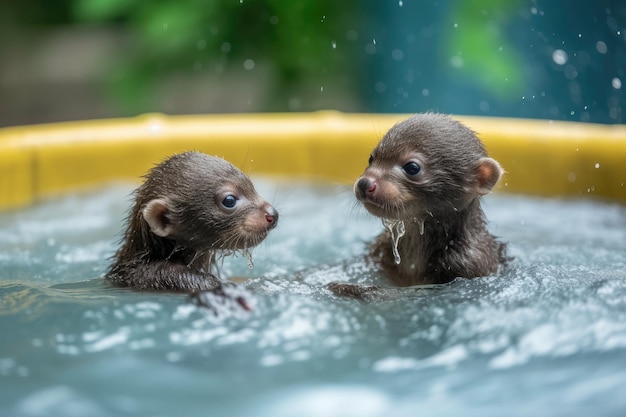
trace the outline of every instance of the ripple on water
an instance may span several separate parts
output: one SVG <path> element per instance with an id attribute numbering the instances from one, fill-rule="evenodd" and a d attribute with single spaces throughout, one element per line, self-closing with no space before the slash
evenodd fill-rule
<path id="1" fill-rule="evenodd" d="M 361 261 L 368 241 L 384 229 L 378 220 L 358 215 L 332 193 L 260 182 L 261 195 L 274 195 L 282 220 L 264 244 L 253 251 L 254 269 L 249 270 L 246 257 L 225 259 L 222 272 L 249 278 L 246 285 L 255 295 L 255 311 L 249 314 L 218 317 L 192 303 L 183 295 L 140 292 L 111 288 L 99 278 L 113 254 L 124 214 L 127 191 L 69 200 L 12 213 L 0 219 L 0 331 L 5 336 L 0 347 L 0 414 L 23 416 L 48 415 L 203 415 L 208 403 L 217 415 L 319 416 L 346 415 L 409 415 L 417 409 L 451 415 L 482 415 L 514 410 L 530 416 L 557 403 L 561 411 L 605 413 L 626 405 L 620 392 L 626 381 L 622 365 L 626 357 L 626 219 L 624 207 L 604 203 L 546 200 L 499 195 L 485 201 L 494 232 L 508 242 L 515 260 L 501 275 L 472 280 L 460 279 L 449 285 L 415 293 L 409 298 L 367 304 L 332 297 L 323 287 L 330 282 L 384 283 L 374 267 Z M 52 222 L 37 229 L 37 223 Z"/>

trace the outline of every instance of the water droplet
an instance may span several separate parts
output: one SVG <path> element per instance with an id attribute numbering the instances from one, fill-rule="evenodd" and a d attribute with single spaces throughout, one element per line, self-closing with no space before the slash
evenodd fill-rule
<path id="1" fill-rule="evenodd" d="M 269 19 L 270 24 L 274 25 L 278 24 L 279 21 L 278 16 L 271 16 Z"/>
<path id="2" fill-rule="evenodd" d="M 391 235 L 392 241 L 392 247 L 394 258 L 396 264 L 400 264 L 401 260 L 398 249 L 398 244 L 399 240 L 405 233 L 405 226 L 403 220 L 396 220 L 382 219 L 383 226 L 388 230 Z"/>
<path id="3" fill-rule="evenodd" d="M 249 70 L 250 70 L 254 69 L 255 65 L 255 64 L 254 60 L 250 59 L 246 59 L 243 64 L 244 69 Z"/>
<path id="4" fill-rule="evenodd" d="M 355 30 L 350 30 L 346 32 L 346 38 L 351 41 L 354 41 L 358 39 L 358 32 Z"/>
<path id="5" fill-rule="evenodd" d="M 569 182 L 572 183 L 574 183 L 576 180 L 576 176 L 574 172 L 569 172 L 567 177 Z"/>
<path id="6" fill-rule="evenodd" d="M 254 267 L 253 258 L 252 260 L 252 255 L 249 249 L 244 249 L 246 250 L 243 250 L 242 254 L 246 259 L 248 262 L 248 267 L 249 269 L 253 269 Z"/>
<path id="7" fill-rule="evenodd" d="M 451 57 L 450 62 L 453 68 L 459 68 L 463 67 L 464 63 L 464 62 L 461 56 L 457 55 Z"/>
<path id="8" fill-rule="evenodd" d="M 201 39 L 196 42 L 196 48 L 199 50 L 203 50 L 206 48 L 207 44 L 206 40 L 202 39 Z"/>
<path id="9" fill-rule="evenodd" d="M 394 49 L 392 52 L 392 59 L 395 61 L 402 61 L 404 57 L 404 54 L 402 50 L 398 49 Z"/>
<path id="10" fill-rule="evenodd" d="M 557 49 L 553 52 L 552 57 L 553 61 L 558 65 L 563 65 L 567 62 L 568 58 L 568 57 L 567 53 L 563 50 L 561 49 Z"/>
<path id="11" fill-rule="evenodd" d="M 608 50 L 606 43 L 602 41 L 597 41 L 596 44 L 596 50 L 601 54 L 606 54 Z"/>
<path id="12" fill-rule="evenodd" d="M 617 89 L 621 89 L 622 84 L 620 79 L 616 77 L 612 79 L 611 84 L 613 88 Z"/>

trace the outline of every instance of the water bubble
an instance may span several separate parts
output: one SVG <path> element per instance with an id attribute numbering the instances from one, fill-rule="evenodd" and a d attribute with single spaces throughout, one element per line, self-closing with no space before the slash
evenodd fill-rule
<path id="1" fill-rule="evenodd" d="M 372 44 L 375 45 L 376 45 L 376 39 L 372 39 Z"/>
<path id="2" fill-rule="evenodd" d="M 405 233 L 405 226 L 403 220 L 396 220 L 382 219 L 383 226 L 388 230 L 391 235 L 392 241 L 392 247 L 394 258 L 395 264 L 400 264 L 401 260 L 398 249 L 398 244 L 399 240 Z"/>
<path id="3" fill-rule="evenodd" d="M 567 62 L 568 58 L 568 56 L 566 52 L 561 49 L 557 49 L 553 52 L 552 57 L 553 61 L 558 65 L 563 65 Z"/>
<path id="4" fill-rule="evenodd" d="M 422 96 L 426 97 L 429 96 L 430 93 L 428 89 L 424 88 L 423 90 L 422 88 L 421 94 L 422 92 Z"/>
<path id="5" fill-rule="evenodd" d="M 381 94 L 385 92 L 386 91 L 386 87 L 385 83 L 379 81 L 375 84 L 374 88 L 376 92 Z"/>
<path id="6" fill-rule="evenodd" d="M 271 16 L 269 19 L 270 24 L 275 25 L 277 25 L 279 21 L 279 20 L 278 16 Z"/>
<path id="7" fill-rule="evenodd" d="M 402 7 L 403 6 L 403 2 L 404 1 L 400 0 L 398 4 L 399 4 L 399 7 Z"/>
<path id="8" fill-rule="evenodd" d="M 458 23 L 454 23 L 453 26 L 454 28 L 458 28 Z"/>
<path id="9" fill-rule="evenodd" d="M 537 15 L 537 8 L 535 7 L 531 7 L 530 10 L 531 14 L 536 15 Z"/>
<path id="10" fill-rule="evenodd" d="M 593 166 L 597 169 L 601 166 L 599 165 L 601 164 L 597 163 Z"/>
<path id="11" fill-rule="evenodd" d="M 614 77 L 611 82 L 612 87 L 615 89 L 621 89 L 622 84 L 620 79 L 616 77 Z"/>
<path id="12" fill-rule="evenodd" d="M 227 53 L 231 51 L 231 44 L 228 42 L 223 42 L 220 48 L 223 53 Z"/>
<path id="13" fill-rule="evenodd" d="M 206 40 L 202 39 L 201 39 L 196 42 L 196 48 L 199 50 L 203 50 L 206 48 L 207 44 Z"/>
<path id="14" fill-rule="evenodd" d="M 332 40 L 334 41 L 331 41 L 331 43 L 332 49 L 336 49 L 337 47 L 337 45 L 336 41 Z"/>

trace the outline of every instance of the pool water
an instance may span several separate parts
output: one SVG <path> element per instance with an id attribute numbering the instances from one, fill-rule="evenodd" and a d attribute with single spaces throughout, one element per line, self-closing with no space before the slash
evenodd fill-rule
<path id="1" fill-rule="evenodd" d="M 131 186 L 114 186 L 91 194 L 54 200 L 20 211 L 0 214 L 0 416 L 359 416 L 551 416 L 566 415 L 623 416 L 626 407 L 626 207 L 609 203 L 530 198 L 499 194 L 486 197 L 484 204 L 493 232 L 507 242 L 515 261 L 500 275 L 471 280 L 461 279 L 442 287 L 415 292 L 409 298 L 367 304 L 331 296 L 322 286 L 332 281 L 379 282 L 376 272 L 357 260 L 366 251 L 366 243 L 382 230 L 382 224 L 355 205 L 349 188 L 256 180 L 260 193 L 274 203 L 282 215 L 277 229 L 253 252 L 254 268 L 242 257 L 227 258 L 221 268 L 223 275 L 249 278 L 246 285 L 256 294 L 254 313 L 218 317 L 190 302 L 185 295 L 135 292 L 111 287 L 101 277 L 117 247 L 130 197 Z"/>

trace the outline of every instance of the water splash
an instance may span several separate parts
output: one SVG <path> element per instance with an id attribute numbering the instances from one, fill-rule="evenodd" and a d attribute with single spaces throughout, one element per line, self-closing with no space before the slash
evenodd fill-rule
<path id="1" fill-rule="evenodd" d="M 405 226 L 403 220 L 396 220 L 382 219 L 383 226 L 390 232 L 392 240 L 392 247 L 394 258 L 396 264 L 400 264 L 401 258 L 398 249 L 398 243 L 400 239 L 405 233 Z"/>

